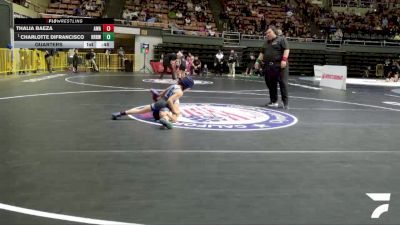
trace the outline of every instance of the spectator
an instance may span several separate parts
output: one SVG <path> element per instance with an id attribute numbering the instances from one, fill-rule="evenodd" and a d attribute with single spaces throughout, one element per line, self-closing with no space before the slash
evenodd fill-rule
<path id="1" fill-rule="evenodd" d="M 175 10 L 171 10 L 168 14 L 168 18 L 173 19 L 177 18 L 176 13 L 176 11 Z"/>
<path id="2" fill-rule="evenodd" d="M 132 20 L 138 20 L 140 12 L 140 8 L 139 7 L 135 7 L 135 9 L 130 15 Z"/>
<path id="3" fill-rule="evenodd" d="M 177 59 L 176 60 L 176 72 L 177 78 L 181 78 L 185 77 L 186 69 L 186 61 L 182 52 L 180 50 L 176 55 Z"/>
<path id="4" fill-rule="evenodd" d="M 176 14 L 176 18 L 180 19 L 183 18 L 183 14 L 179 11 L 177 11 Z"/>
<path id="5" fill-rule="evenodd" d="M 187 57 L 186 58 L 186 70 L 190 75 L 192 71 L 192 67 L 194 59 L 193 55 L 189 52 Z"/>
<path id="6" fill-rule="evenodd" d="M 228 58 L 229 74 L 229 75 L 233 75 L 231 76 L 235 77 L 235 68 L 237 63 L 238 57 L 234 50 L 232 49 Z"/>
<path id="7" fill-rule="evenodd" d="M 124 47 L 120 47 L 117 52 L 119 60 L 119 66 L 121 70 L 124 70 L 124 64 L 125 56 L 125 52 L 123 48 Z"/>
<path id="8" fill-rule="evenodd" d="M 73 58 L 75 51 L 75 49 L 69 49 L 68 52 L 68 65 L 70 68 L 70 70 L 73 70 Z"/>
<path id="9" fill-rule="evenodd" d="M 82 15 L 82 11 L 80 7 L 76 7 L 73 11 L 73 15 L 76 16 L 81 16 Z"/>
<path id="10" fill-rule="evenodd" d="M 147 14 L 146 21 L 146 22 L 150 23 L 154 23 L 157 22 L 157 18 L 151 15 L 152 14 Z"/>
<path id="11" fill-rule="evenodd" d="M 194 6 L 192 2 L 192 1 L 189 0 L 187 3 L 187 7 L 189 10 L 189 11 L 193 10 Z"/>
<path id="12" fill-rule="evenodd" d="M 207 22 L 205 27 L 206 27 L 207 32 L 208 31 L 211 30 L 212 27 L 210 23 L 208 22 Z"/>
<path id="13" fill-rule="evenodd" d="M 203 76 L 208 76 L 208 68 L 207 64 L 204 64 L 203 72 Z"/>
<path id="14" fill-rule="evenodd" d="M 212 29 L 207 32 L 209 32 L 209 36 L 214 37 L 216 36 L 216 33 L 214 29 Z"/>
<path id="15" fill-rule="evenodd" d="M 20 48 L 19 51 L 19 60 L 20 58 L 19 65 L 19 74 L 24 74 L 26 73 L 25 69 L 27 68 L 28 60 L 28 50 L 23 48 Z"/>
<path id="16" fill-rule="evenodd" d="M 79 60 L 78 49 L 76 49 L 75 48 L 73 57 L 72 62 L 73 68 L 73 72 L 76 73 L 78 72 L 78 68 Z"/>
<path id="17" fill-rule="evenodd" d="M 185 31 L 179 27 L 173 22 L 174 23 L 172 23 L 169 25 L 171 30 L 171 33 L 174 34 L 185 34 Z"/>
<path id="18" fill-rule="evenodd" d="M 185 19 L 185 23 L 186 25 L 190 25 L 191 23 L 191 18 L 188 16 L 186 16 Z"/>
<path id="19" fill-rule="evenodd" d="M 193 62 L 193 64 L 191 74 L 196 75 L 200 75 L 201 73 L 201 62 L 198 57 L 199 56 L 195 56 Z"/>
<path id="20" fill-rule="evenodd" d="M 216 76 L 218 72 L 221 77 L 223 72 L 224 59 L 224 55 L 222 51 L 220 49 L 217 54 L 215 56 L 214 65 L 216 73 Z"/>
<path id="21" fill-rule="evenodd" d="M 99 72 L 99 70 L 96 63 L 96 54 L 93 48 L 92 50 L 91 48 L 90 52 L 87 53 L 87 59 L 89 60 L 88 62 L 90 63 L 92 71 Z"/>
<path id="22" fill-rule="evenodd" d="M 201 6 L 197 4 L 195 7 L 195 12 L 199 12 L 198 13 L 202 11 L 202 10 Z"/>
<path id="23" fill-rule="evenodd" d="M 48 72 L 51 73 L 53 72 L 53 57 L 56 51 L 56 49 L 49 49 L 45 51 L 45 58 Z"/>
<path id="24" fill-rule="evenodd" d="M 394 59 L 390 68 L 389 74 L 388 75 L 388 79 L 387 77 L 386 81 L 394 82 L 398 82 L 399 78 L 400 68 L 399 63 L 396 61 Z"/>
<path id="25" fill-rule="evenodd" d="M 106 64 L 106 70 L 108 71 L 110 68 L 110 61 L 111 49 L 107 49 L 105 50 Z"/>
<path id="26" fill-rule="evenodd" d="M 163 70 L 163 71 L 160 76 L 159 79 L 163 79 L 164 74 L 168 72 L 168 69 L 170 69 L 170 71 L 172 74 L 172 79 L 174 80 L 176 79 L 175 74 L 175 65 L 177 58 L 177 54 L 173 53 L 169 53 L 164 56 L 162 56 Z"/>
<path id="27" fill-rule="evenodd" d="M 337 29 L 334 35 L 334 38 L 332 39 L 337 40 L 342 40 L 343 36 L 343 34 L 341 29 Z"/>
<path id="28" fill-rule="evenodd" d="M 256 60 L 254 53 L 250 53 L 249 57 L 249 61 L 246 69 L 245 75 L 251 75 L 253 72 L 254 65 Z"/>
<path id="29" fill-rule="evenodd" d="M 123 12 L 122 17 L 125 21 L 126 19 L 126 24 L 130 24 L 129 23 L 132 18 L 131 14 L 129 10 L 130 9 L 125 9 Z"/>
<path id="30" fill-rule="evenodd" d="M 387 28 L 388 26 L 388 21 L 387 17 L 384 17 L 382 20 L 382 28 Z"/>

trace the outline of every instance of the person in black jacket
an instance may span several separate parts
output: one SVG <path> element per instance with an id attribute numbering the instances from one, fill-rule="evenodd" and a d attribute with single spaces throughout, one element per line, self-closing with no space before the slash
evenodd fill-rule
<path id="1" fill-rule="evenodd" d="M 253 73 L 253 71 L 255 64 L 256 59 L 254 53 L 250 53 L 249 58 L 249 59 L 246 70 L 245 75 L 252 75 Z"/>
<path id="2" fill-rule="evenodd" d="M 95 49 L 91 49 L 89 53 L 88 51 L 89 64 L 90 63 L 92 67 L 92 71 L 97 72 L 99 72 L 99 70 L 97 66 L 96 59 L 96 54 L 94 50 Z"/>
<path id="3" fill-rule="evenodd" d="M 258 62 L 262 61 L 264 64 L 263 68 L 263 72 L 265 79 L 266 84 L 269 89 L 270 97 L 270 101 L 266 106 L 273 107 L 278 107 L 278 99 L 277 86 L 279 82 L 279 85 L 284 109 L 288 109 L 288 89 L 287 91 L 288 83 L 289 69 L 288 60 L 289 52 L 290 52 L 288 43 L 285 37 L 278 34 L 278 30 L 274 27 L 269 27 L 266 32 L 267 39 L 262 48 L 258 60 Z"/>
<path id="4" fill-rule="evenodd" d="M 55 55 L 56 51 L 56 49 L 47 49 L 45 52 L 45 58 L 48 72 L 53 72 L 53 56 Z"/>
<path id="5" fill-rule="evenodd" d="M 202 65 L 200 59 L 199 61 L 198 56 L 195 56 L 194 59 L 193 64 L 191 68 L 192 69 L 191 74 L 196 75 L 200 75 L 201 73 L 201 69 Z"/>
<path id="6" fill-rule="evenodd" d="M 175 74 L 175 69 L 173 67 L 174 63 L 175 64 L 177 57 L 176 53 L 167 53 L 163 58 L 163 65 L 164 69 L 159 78 L 159 79 L 163 79 L 164 73 L 167 73 L 168 69 L 169 68 L 172 73 L 172 79 L 174 80 L 176 79 Z"/>
<path id="7" fill-rule="evenodd" d="M 80 62 L 80 59 L 78 53 L 78 49 L 75 49 L 74 52 L 73 59 L 72 57 L 73 72 L 76 73 L 78 72 L 78 64 L 80 64 L 79 60 Z"/>
<path id="8" fill-rule="evenodd" d="M 387 81 L 396 82 L 398 82 L 399 78 L 400 68 L 399 63 L 397 61 L 393 60 L 393 61 L 388 74 L 388 78 Z"/>

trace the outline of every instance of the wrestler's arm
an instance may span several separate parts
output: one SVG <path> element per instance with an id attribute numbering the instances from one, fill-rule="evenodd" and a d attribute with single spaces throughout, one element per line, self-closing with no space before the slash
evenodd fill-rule
<path id="1" fill-rule="evenodd" d="M 180 115 L 179 107 L 175 106 L 178 104 L 174 104 L 176 100 L 177 100 L 181 97 L 183 96 L 183 92 L 181 91 L 179 91 L 177 92 L 170 97 L 167 101 L 167 103 L 169 107 L 170 108 L 172 113 L 178 116 Z"/>
<path id="2" fill-rule="evenodd" d="M 171 112 L 171 113 L 168 114 L 169 119 L 171 122 L 175 122 L 177 121 L 179 116 L 180 116 L 180 113 L 179 114 L 175 114 Z M 176 103 L 174 104 L 176 109 L 180 112 L 179 105 L 179 104 Z"/>

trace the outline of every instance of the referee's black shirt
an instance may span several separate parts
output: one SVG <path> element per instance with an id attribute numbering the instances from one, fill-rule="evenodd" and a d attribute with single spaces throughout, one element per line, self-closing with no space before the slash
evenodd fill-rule
<path id="1" fill-rule="evenodd" d="M 283 56 L 284 50 L 289 49 L 289 45 L 285 37 L 283 36 L 278 36 L 273 40 L 267 40 L 264 44 L 260 52 L 264 54 L 264 62 L 272 62 L 275 64 L 280 65 Z"/>

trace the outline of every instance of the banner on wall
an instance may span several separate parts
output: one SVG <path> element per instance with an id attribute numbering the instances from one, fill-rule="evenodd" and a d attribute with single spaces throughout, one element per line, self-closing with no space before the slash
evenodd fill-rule
<path id="1" fill-rule="evenodd" d="M 347 69 L 347 66 L 330 65 L 326 65 L 322 67 L 322 73 L 321 77 L 320 86 L 343 90 L 346 90 Z"/>
<path id="2" fill-rule="evenodd" d="M 322 77 L 323 71 L 323 66 L 318 65 L 314 65 L 314 81 L 320 81 Z"/>

